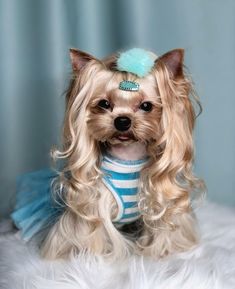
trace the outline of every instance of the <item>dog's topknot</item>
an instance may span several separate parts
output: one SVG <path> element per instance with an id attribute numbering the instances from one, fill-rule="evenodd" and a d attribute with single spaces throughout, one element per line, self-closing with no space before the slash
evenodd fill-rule
<path id="1" fill-rule="evenodd" d="M 134 48 L 121 53 L 117 60 L 117 69 L 120 71 L 124 71 L 132 73 L 138 76 L 139 77 L 143 77 L 147 75 L 150 72 L 154 65 L 154 59 L 151 53 L 146 50 L 138 48 Z"/>

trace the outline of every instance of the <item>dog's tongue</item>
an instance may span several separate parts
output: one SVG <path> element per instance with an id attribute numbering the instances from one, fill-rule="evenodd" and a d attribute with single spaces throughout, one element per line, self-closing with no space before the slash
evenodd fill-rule
<path id="1" fill-rule="evenodd" d="M 121 135 L 117 137 L 119 138 L 118 139 L 123 141 L 128 140 L 131 138 L 127 135 Z"/>

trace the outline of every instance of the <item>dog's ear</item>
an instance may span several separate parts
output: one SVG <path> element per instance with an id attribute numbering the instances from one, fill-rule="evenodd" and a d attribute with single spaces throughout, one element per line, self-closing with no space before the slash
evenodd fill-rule
<path id="1" fill-rule="evenodd" d="M 184 49 L 176 49 L 171 51 L 170 51 L 158 58 L 155 62 L 156 66 L 157 66 L 159 62 L 163 62 L 167 68 L 170 72 L 173 77 L 173 78 L 177 78 L 183 76 L 183 67 L 184 53 Z"/>
<path id="2" fill-rule="evenodd" d="M 70 58 L 72 66 L 72 68 L 75 73 L 79 73 L 79 72 L 82 68 L 86 66 L 86 64 L 92 60 L 96 60 L 99 61 L 96 58 L 89 54 L 80 50 L 75 49 L 71 48 L 70 51 Z"/>
<path id="3" fill-rule="evenodd" d="M 110 70 L 117 70 L 117 59 L 118 57 L 116 53 L 113 54 L 107 57 L 102 60 L 105 65 L 106 68 Z"/>

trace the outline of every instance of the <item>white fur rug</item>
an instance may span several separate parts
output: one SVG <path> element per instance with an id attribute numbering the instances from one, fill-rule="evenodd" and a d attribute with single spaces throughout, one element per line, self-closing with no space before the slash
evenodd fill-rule
<path id="1" fill-rule="evenodd" d="M 17 234 L 10 233 L 7 222 L 2 223 L 0 227 L 0 231 L 4 232 L 0 238 L 0 289 L 7 289 L 99 289 L 151 289 L 155 288 L 160 289 L 235 289 L 235 209 L 226 208 L 213 204 L 207 204 L 197 210 L 197 214 L 201 229 L 202 239 L 200 246 L 193 251 L 178 255 L 162 261 L 154 261 L 146 258 L 134 257 L 122 264 L 106 264 L 100 259 L 95 259 L 91 257 L 87 259 L 81 256 L 69 262 L 46 262 L 40 259 L 35 250 L 31 247 L 26 247 L 19 239 Z"/>

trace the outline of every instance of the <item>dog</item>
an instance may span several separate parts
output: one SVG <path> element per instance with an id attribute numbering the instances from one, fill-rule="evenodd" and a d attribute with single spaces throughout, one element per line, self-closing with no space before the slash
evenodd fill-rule
<path id="1" fill-rule="evenodd" d="M 191 249 L 197 244 L 199 237 L 196 220 L 193 212 L 191 198 L 193 192 L 202 193 L 205 187 L 203 180 L 196 177 L 192 171 L 194 156 L 193 131 L 197 117 L 194 105 L 198 104 L 201 113 L 201 105 L 199 99 L 193 92 L 192 82 L 185 72 L 184 65 L 184 49 L 177 49 L 170 51 L 159 57 L 146 50 L 135 48 L 123 52 L 119 52 L 100 60 L 85 52 L 75 49 L 70 49 L 70 55 L 73 72 L 70 84 L 66 94 L 66 105 L 63 129 L 63 147 L 52 149 L 51 154 L 54 160 L 65 159 L 65 165 L 55 187 L 63 187 L 65 192 L 64 199 L 67 208 L 50 230 L 41 246 L 42 256 L 49 259 L 65 258 L 82 252 L 100 255 L 115 260 L 126 257 L 133 253 L 157 258 Z M 69 171 L 70 178 L 65 177 Z"/>

